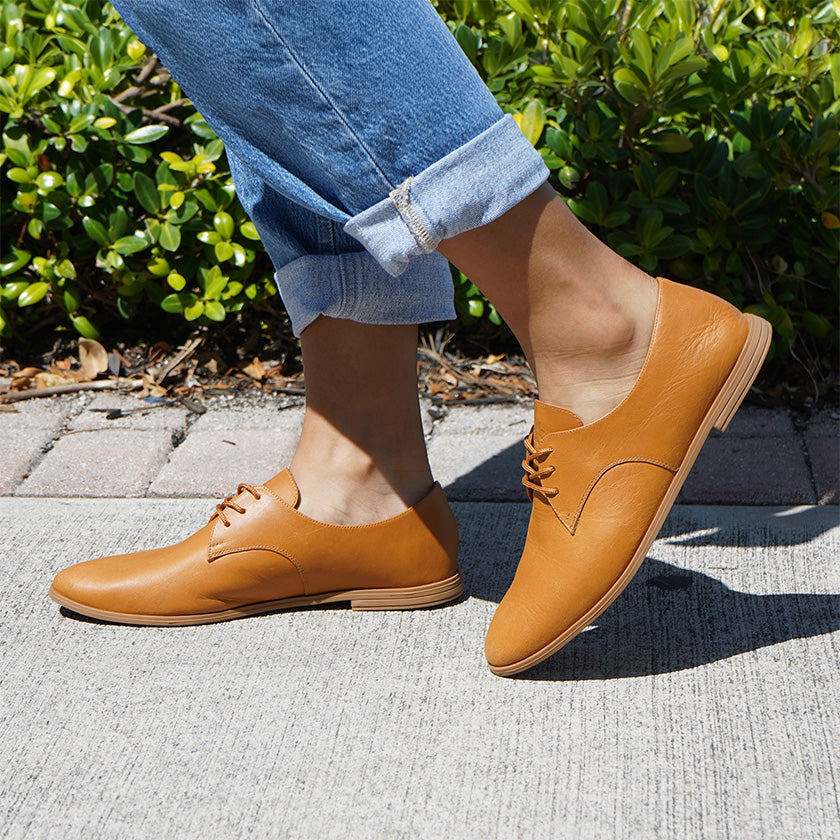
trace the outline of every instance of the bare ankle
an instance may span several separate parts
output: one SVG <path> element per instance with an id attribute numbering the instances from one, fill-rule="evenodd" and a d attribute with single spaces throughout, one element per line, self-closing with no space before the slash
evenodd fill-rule
<path id="1" fill-rule="evenodd" d="M 418 502 L 427 494 L 433 483 L 422 434 L 398 438 L 390 444 L 380 436 L 366 446 L 348 439 L 332 428 L 316 422 L 306 425 L 291 464 L 291 470 L 299 488 L 301 499 L 298 508 L 301 513 L 319 521 L 347 525 L 371 523 L 397 515 Z"/>
<path id="2" fill-rule="evenodd" d="M 643 278 L 617 297 L 604 296 L 600 301 L 583 298 L 577 301 L 566 296 L 558 302 L 558 311 L 553 320 L 554 330 L 550 329 L 551 315 L 532 332 L 533 362 L 542 400 L 552 404 L 564 406 L 576 412 L 584 423 L 593 422 L 616 407 L 631 389 L 644 363 L 651 336 L 656 306 L 656 285 Z"/>

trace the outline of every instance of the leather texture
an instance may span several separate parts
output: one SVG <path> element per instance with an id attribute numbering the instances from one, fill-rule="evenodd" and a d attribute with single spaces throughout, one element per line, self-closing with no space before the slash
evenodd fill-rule
<path id="1" fill-rule="evenodd" d="M 572 411 L 535 400 L 534 428 L 527 441 L 532 453 L 525 484 L 532 487 L 532 512 L 525 547 L 512 585 L 500 603 L 489 628 L 484 651 L 491 668 L 513 668 L 559 640 L 600 603 L 630 567 L 679 470 L 746 344 L 750 318 L 713 295 L 660 278 L 657 312 L 650 348 L 634 387 L 621 404 L 600 420 L 584 425 Z M 518 671 L 537 663 L 527 662 Z"/>
<path id="2" fill-rule="evenodd" d="M 405 588 L 438 582 L 457 574 L 458 533 L 454 517 L 438 483 L 416 506 L 393 518 L 368 525 L 340 526 L 316 522 L 295 510 L 300 494 L 289 470 L 285 470 L 252 491 L 242 484 L 235 499 L 196 533 L 175 546 L 90 560 L 67 568 L 56 576 L 51 591 L 79 606 L 121 615 L 172 616 L 209 614 L 248 605 L 347 590 Z"/>

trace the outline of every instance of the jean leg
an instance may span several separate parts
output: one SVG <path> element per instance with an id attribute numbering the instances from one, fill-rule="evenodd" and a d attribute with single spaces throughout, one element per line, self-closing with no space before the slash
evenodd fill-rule
<path id="1" fill-rule="evenodd" d="M 240 202 L 253 221 L 276 269 L 275 280 L 297 336 L 320 315 L 376 324 L 410 324 L 453 319 L 455 315 L 452 299 L 452 280 L 447 261 L 438 254 L 428 254 L 412 263 L 405 275 L 396 282 L 355 240 L 345 233 L 341 224 L 312 212 L 274 190 L 254 172 L 229 152 L 228 159 Z M 380 294 L 384 288 L 390 289 L 388 294 Z"/>
<path id="2" fill-rule="evenodd" d="M 366 1 L 336 0 L 114 0 L 117 8 L 143 41 L 153 48 L 232 152 L 280 195 L 344 226 L 391 276 L 402 274 L 418 258 L 433 251 L 441 239 L 492 221 L 539 186 L 548 175 L 541 159 L 509 117 L 505 117 L 427 0 Z"/>

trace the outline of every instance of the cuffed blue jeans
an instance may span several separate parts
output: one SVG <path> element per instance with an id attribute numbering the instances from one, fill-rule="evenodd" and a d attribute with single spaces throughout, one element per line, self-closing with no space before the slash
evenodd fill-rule
<path id="1" fill-rule="evenodd" d="M 124 20 L 157 56 L 224 142 L 239 200 L 254 222 L 276 270 L 275 279 L 297 336 L 321 314 L 370 324 L 408 324 L 454 318 L 452 281 L 447 262 L 435 249 L 442 240 L 493 221 L 540 186 L 549 171 L 509 115 L 504 115 L 428 0 L 112 0 Z"/>

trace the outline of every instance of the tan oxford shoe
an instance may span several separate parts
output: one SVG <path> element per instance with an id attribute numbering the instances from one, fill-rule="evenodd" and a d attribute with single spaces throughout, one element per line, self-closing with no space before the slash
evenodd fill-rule
<path id="1" fill-rule="evenodd" d="M 395 517 L 368 525 L 340 526 L 317 522 L 296 511 L 300 492 L 287 469 L 261 486 L 239 485 L 237 497 L 221 502 L 205 527 L 179 544 L 161 549 L 95 559 L 74 565 L 58 573 L 48 593 L 53 600 L 77 613 L 114 622 L 149 625 L 179 625 L 209 623 L 286 608 L 349 600 L 354 610 L 406 609 L 436 605 L 458 598 L 464 589 L 457 565 L 458 533 L 454 517 L 438 483 L 418 504 Z"/>
<path id="2" fill-rule="evenodd" d="M 642 371 L 629 395 L 612 412 L 587 426 L 571 411 L 535 400 L 534 428 L 526 439 L 525 483 L 533 505 L 525 547 L 512 585 L 500 603 L 489 628 L 485 650 L 490 670 L 501 676 L 526 670 L 557 651 L 601 614 L 629 583 L 641 564 L 713 425 L 723 431 L 753 383 L 770 344 L 771 324 L 755 316 L 742 313 L 713 295 L 660 278 L 657 312 L 652 339 Z"/>

